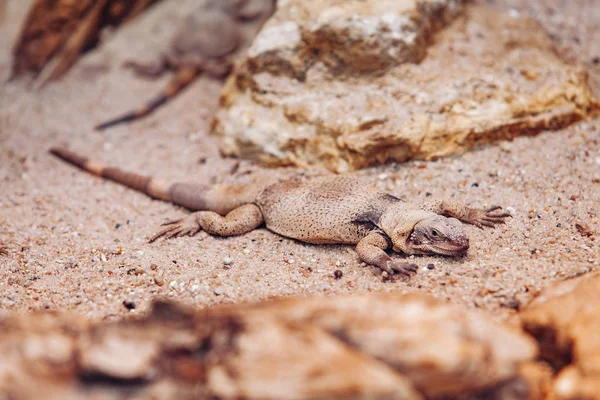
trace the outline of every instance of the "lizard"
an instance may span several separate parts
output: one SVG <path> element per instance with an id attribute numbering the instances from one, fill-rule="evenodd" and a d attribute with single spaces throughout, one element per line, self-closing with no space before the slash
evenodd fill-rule
<path id="1" fill-rule="evenodd" d="M 469 248 L 469 240 L 460 221 L 482 228 L 504 223 L 510 214 L 498 206 L 485 209 L 471 208 L 456 200 L 433 199 L 414 205 L 387 193 L 368 188 L 360 178 L 342 175 L 310 177 L 296 177 L 280 180 L 268 175 L 251 179 L 245 182 L 208 185 L 184 183 L 172 183 L 107 166 L 62 148 L 52 148 L 50 152 L 61 159 L 90 173 L 118 183 L 148 195 L 153 198 L 167 201 L 194 211 L 184 218 L 166 222 L 158 233 L 149 238 L 150 243 L 161 237 L 167 239 L 187 235 L 191 236 L 202 230 L 211 235 L 222 236 L 242 235 L 264 224 L 268 230 L 285 237 L 312 244 L 353 244 L 358 257 L 364 262 L 378 268 L 390 278 L 395 272 L 409 276 L 418 269 L 414 263 L 392 259 L 387 251 L 412 255 L 438 255 L 454 257 L 463 257 Z"/>
<path id="2" fill-rule="evenodd" d="M 250 45 L 250 42 L 262 25 L 274 12 L 275 0 L 209 0 L 185 18 L 182 25 L 175 34 L 168 50 L 155 61 L 145 64 L 132 61 L 125 62 L 124 67 L 133 69 L 136 74 L 150 78 L 156 78 L 168 71 L 174 71 L 173 77 L 164 89 L 153 99 L 140 108 L 97 125 L 95 130 L 103 130 L 118 124 L 135 120 L 148 115 L 174 97 L 189 85 L 202 73 L 220 79 L 229 74 L 235 58 Z"/>

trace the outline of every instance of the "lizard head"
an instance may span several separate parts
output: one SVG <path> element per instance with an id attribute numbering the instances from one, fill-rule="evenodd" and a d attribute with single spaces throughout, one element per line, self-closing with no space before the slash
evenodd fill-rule
<path id="1" fill-rule="evenodd" d="M 451 218 L 435 215 L 417 222 L 408 236 L 405 236 L 403 250 L 407 254 L 432 254 L 457 257 L 464 256 L 469 248 L 469 241 L 463 229 L 461 222 L 455 218 Z"/>

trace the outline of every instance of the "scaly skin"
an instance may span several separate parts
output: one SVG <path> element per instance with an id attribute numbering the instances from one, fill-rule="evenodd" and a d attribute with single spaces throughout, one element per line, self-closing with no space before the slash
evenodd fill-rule
<path id="1" fill-rule="evenodd" d="M 360 179 L 346 176 L 332 176 L 313 178 L 294 178 L 279 182 L 268 175 L 246 175 L 246 182 L 224 185 L 197 185 L 181 183 L 170 183 L 108 167 L 62 149 L 51 149 L 54 155 L 89 172 L 109 179 L 159 199 L 171 202 L 196 211 L 182 219 L 166 223 L 163 229 L 150 238 L 150 242 L 162 237 L 167 239 L 187 235 L 193 235 L 202 230 L 212 235 L 227 236 L 243 234 L 265 224 L 268 229 L 280 235 L 308 243 L 321 244 L 355 244 L 358 258 L 390 275 L 396 272 L 409 275 L 417 269 L 415 264 L 394 260 L 387 254 L 386 250 L 407 254 L 433 254 L 454 257 L 464 256 L 469 248 L 469 241 L 460 221 L 481 227 L 503 223 L 511 215 L 497 206 L 484 210 L 474 209 L 455 201 L 433 200 L 417 205 L 407 203 L 389 194 L 373 190 Z"/>

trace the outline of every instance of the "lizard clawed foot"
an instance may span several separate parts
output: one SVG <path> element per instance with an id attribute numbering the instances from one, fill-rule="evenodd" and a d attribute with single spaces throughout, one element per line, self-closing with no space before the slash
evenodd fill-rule
<path id="1" fill-rule="evenodd" d="M 6 246 L 0 245 L 0 255 L 3 256 L 7 256 L 8 254 L 8 247 Z"/>
<path id="2" fill-rule="evenodd" d="M 150 238 L 149 241 L 151 243 L 161 237 L 168 239 L 176 237 L 187 236 L 185 235 L 192 236 L 199 232 L 201 228 L 197 220 L 195 215 L 190 215 L 185 218 L 176 220 L 169 221 L 165 223 L 161 224 L 161 226 L 166 226 L 166 227 Z"/>
<path id="3" fill-rule="evenodd" d="M 487 227 L 495 227 L 496 224 L 500 224 L 505 223 L 505 218 L 513 216 L 509 212 L 505 211 L 499 206 L 494 206 L 485 210 L 473 209 L 469 210 L 468 222 L 482 229 L 486 226 Z"/>
<path id="4" fill-rule="evenodd" d="M 382 271 L 387 273 L 390 278 L 395 272 L 410 277 L 412 273 L 415 273 L 419 267 L 413 263 L 405 262 L 390 260 L 383 266 L 381 268 Z"/>

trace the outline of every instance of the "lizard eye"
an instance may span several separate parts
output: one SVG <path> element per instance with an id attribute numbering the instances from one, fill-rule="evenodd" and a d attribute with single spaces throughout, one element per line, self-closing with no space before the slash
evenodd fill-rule
<path id="1" fill-rule="evenodd" d="M 437 230 L 433 229 L 432 228 L 431 235 L 434 237 L 438 237 L 439 234 L 438 234 Z"/>

